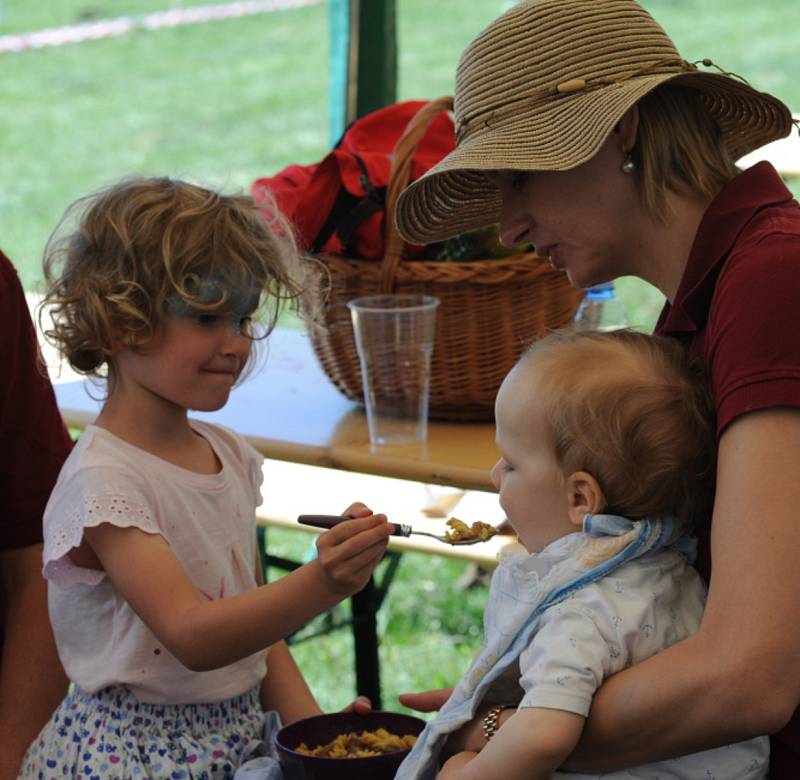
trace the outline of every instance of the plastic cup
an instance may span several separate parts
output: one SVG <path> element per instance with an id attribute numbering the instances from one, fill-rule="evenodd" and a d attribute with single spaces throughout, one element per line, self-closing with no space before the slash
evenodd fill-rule
<path id="1" fill-rule="evenodd" d="M 435 339 L 435 317 L 439 300 L 432 296 L 408 294 L 392 294 L 357 298 L 349 302 L 357 350 L 360 362 L 370 440 L 372 447 L 424 443 L 427 437 L 431 358 Z"/>

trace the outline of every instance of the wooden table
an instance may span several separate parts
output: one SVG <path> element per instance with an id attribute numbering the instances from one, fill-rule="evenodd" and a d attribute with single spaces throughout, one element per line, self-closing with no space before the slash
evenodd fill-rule
<path id="1" fill-rule="evenodd" d="M 260 348 L 265 353 L 257 369 L 234 390 L 225 408 L 213 413 L 193 413 L 193 417 L 223 424 L 240 432 L 267 458 L 469 489 L 492 490 L 490 471 L 497 458 L 493 423 L 457 423 L 430 421 L 427 444 L 376 448 L 370 446 L 365 414 L 360 406 L 344 398 L 321 371 L 305 333 L 278 328 Z M 372 583 L 352 599 L 352 605 L 358 691 L 371 696 L 374 706 L 380 706 L 380 682 L 375 617 L 388 584 L 379 589 Z M 390 550 L 398 553 L 409 550 L 452 556 L 489 565 L 494 562 L 500 549 L 514 541 L 513 537 L 500 536 L 483 545 L 453 547 L 419 537 L 391 539 Z M 56 395 L 65 423 L 81 429 L 95 418 L 101 404 L 90 396 L 83 380 L 55 384 Z M 264 524 L 307 530 L 292 518 L 270 517 L 268 505 L 258 519 Z M 88 388 L 95 398 L 102 398 L 102 387 Z"/>
<path id="2" fill-rule="evenodd" d="M 493 423 L 430 422 L 428 441 L 425 445 L 389 446 L 376 450 L 370 446 L 365 413 L 360 406 L 341 395 L 319 367 L 307 336 L 301 332 L 278 328 L 261 348 L 264 353 L 263 365 L 233 391 L 225 408 L 213 413 L 192 413 L 193 417 L 223 424 L 240 432 L 266 457 L 300 463 L 473 489 L 493 490 L 489 472 L 497 459 Z M 70 426 L 81 428 L 93 420 L 100 408 L 100 403 L 88 397 L 83 381 L 56 384 L 56 394 L 65 422 Z M 100 387 L 90 391 L 97 396 L 103 394 Z"/>

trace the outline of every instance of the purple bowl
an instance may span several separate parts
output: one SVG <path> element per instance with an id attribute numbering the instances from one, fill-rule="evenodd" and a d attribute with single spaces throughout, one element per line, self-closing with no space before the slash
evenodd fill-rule
<path id="1" fill-rule="evenodd" d="M 353 713 L 330 713 L 298 720 L 282 728 L 275 737 L 280 764 L 286 780 L 392 780 L 398 768 L 410 750 L 405 750 L 374 756 L 359 758 L 329 758 L 305 755 L 295 750 L 304 741 L 310 748 L 330 742 L 338 735 L 353 732 L 372 731 L 381 728 L 400 736 L 407 734 L 419 735 L 425 726 L 425 721 L 410 715 L 376 710 L 367 716 Z"/>

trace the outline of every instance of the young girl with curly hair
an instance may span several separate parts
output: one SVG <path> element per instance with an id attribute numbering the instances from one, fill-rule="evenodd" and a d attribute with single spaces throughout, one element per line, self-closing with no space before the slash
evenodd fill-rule
<path id="1" fill-rule="evenodd" d="M 392 525 L 359 502 L 344 510 L 356 518 L 320 536 L 316 559 L 277 581 L 263 586 L 258 563 L 254 516 L 261 499 L 262 458 L 237 432 L 188 418 L 189 410 L 210 411 L 221 408 L 252 358 L 254 339 L 274 326 L 281 302 L 301 296 L 304 286 L 289 229 L 277 213 L 268 225 L 247 196 L 227 196 L 184 182 L 157 178 L 127 180 L 77 203 L 67 214 L 79 214 L 77 229 L 49 243 L 45 264 L 53 326 L 47 334 L 78 372 L 107 376 L 107 396 L 97 420 L 85 430 L 64 467 L 45 512 L 44 572 L 49 582 L 50 615 L 61 659 L 74 686 L 28 751 L 20 777 L 231 777 L 253 743 L 279 723 L 321 712 L 282 640 L 308 620 L 363 587 L 383 554 Z"/>

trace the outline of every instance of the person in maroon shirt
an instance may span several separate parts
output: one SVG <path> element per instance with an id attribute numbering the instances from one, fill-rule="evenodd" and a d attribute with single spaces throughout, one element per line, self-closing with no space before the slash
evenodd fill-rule
<path id="1" fill-rule="evenodd" d="M 0 679 L 0 780 L 16 779 L 23 754 L 66 692 L 67 681 L 56 652 L 48 617 L 46 584 L 42 576 L 42 516 L 50 493 L 72 444 L 58 411 L 53 390 L 39 358 L 36 336 L 21 284 L 10 261 L 0 251 L 0 503 Z"/>
<path id="2" fill-rule="evenodd" d="M 710 583 L 702 627 L 695 635 L 608 680 L 597 694 L 580 744 L 566 766 L 580 772 L 603 772 L 722 745 L 765 733 L 772 735 L 771 779 L 800 778 L 800 673 L 800 610 L 798 606 L 800 535 L 800 245 L 800 208 L 769 163 L 740 173 L 734 162 L 754 149 L 791 133 L 793 121 L 787 106 L 706 60 L 689 64 L 649 14 L 632 0 L 530 0 L 519 3 L 479 34 L 461 55 L 454 98 L 458 147 L 399 197 L 397 227 L 407 240 L 422 244 L 499 221 L 506 244 L 531 243 L 578 287 L 588 287 L 626 275 L 638 276 L 657 287 L 668 299 L 656 331 L 677 338 L 705 360 L 713 388 L 717 413 L 718 459 L 714 510 L 700 529 L 700 568 Z M 481 712 L 458 736 L 458 748 L 479 750 L 484 743 Z M 403 703 L 423 709 L 436 708 L 443 692 L 402 696 Z"/>

